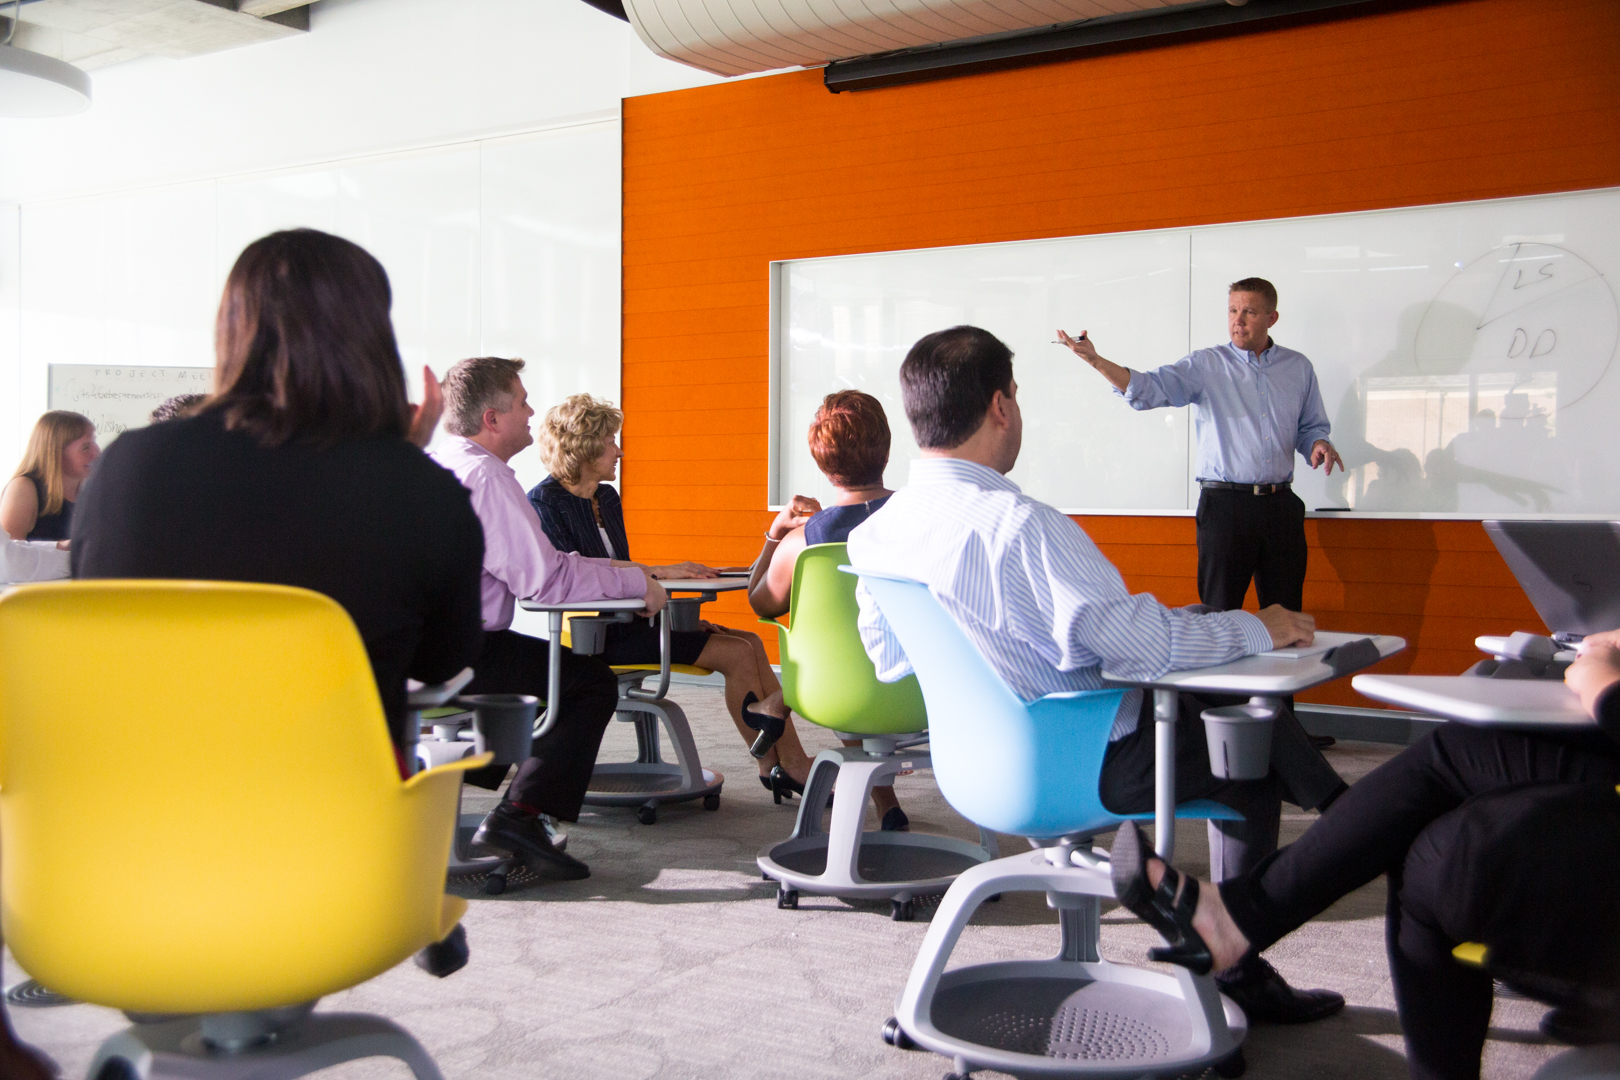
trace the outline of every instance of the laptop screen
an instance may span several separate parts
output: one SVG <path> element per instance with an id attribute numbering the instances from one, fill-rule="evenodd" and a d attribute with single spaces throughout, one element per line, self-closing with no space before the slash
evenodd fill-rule
<path id="1" fill-rule="evenodd" d="M 1543 621 L 1553 633 L 1584 635 L 1620 628 L 1620 522 L 1566 521 L 1517 521 L 1483 521 L 1484 527 Z"/>

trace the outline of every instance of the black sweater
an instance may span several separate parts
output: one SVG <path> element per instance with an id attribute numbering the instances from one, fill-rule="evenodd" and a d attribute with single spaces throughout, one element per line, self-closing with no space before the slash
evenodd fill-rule
<path id="1" fill-rule="evenodd" d="M 296 442 L 266 449 L 244 432 L 227 432 L 217 412 L 123 433 L 107 450 L 81 495 L 73 521 L 72 563 L 75 578 L 164 578 L 255 582 L 305 587 L 336 599 L 354 619 L 366 647 L 395 743 L 402 741 L 406 677 L 440 682 L 476 660 L 481 648 L 480 579 L 484 537 L 467 493 L 453 476 L 404 439 L 351 439 L 326 449 Z"/>

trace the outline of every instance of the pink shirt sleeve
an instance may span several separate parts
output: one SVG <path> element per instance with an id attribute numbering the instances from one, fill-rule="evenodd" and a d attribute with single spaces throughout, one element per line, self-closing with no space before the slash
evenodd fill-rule
<path id="1" fill-rule="evenodd" d="M 478 469 L 480 482 L 470 486 L 471 500 L 485 533 L 484 571 L 504 584 L 516 598 L 555 603 L 583 600 L 641 598 L 646 592 L 645 576 L 639 568 L 612 566 L 609 560 L 558 552 L 544 532 L 537 515 L 514 475 L 500 475 L 506 470 Z"/>

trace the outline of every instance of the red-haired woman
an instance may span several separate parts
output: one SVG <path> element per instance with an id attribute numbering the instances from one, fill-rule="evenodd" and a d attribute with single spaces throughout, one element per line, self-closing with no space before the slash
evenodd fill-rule
<path id="1" fill-rule="evenodd" d="M 893 492 L 882 484 L 890 449 L 891 434 L 882 405 L 875 397 L 855 389 L 827 394 L 812 421 L 808 437 L 812 456 L 837 493 L 825 509 L 815 498 L 796 495 L 771 524 L 751 578 L 748 599 L 755 613 L 773 619 L 789 611 L 792 580 L 797 557 L 807 546 L 846 541 L 850 532 L 878 510 Z M 873 788 L 872 797 L 883 831 L 905 831 L 910 823 L 897 802 L 892 785 Z"/>
<path id="2" fill-rule="evenodd" d="M 55 410 L 41 415 L 33 430 L 22 462 L 0 496 L 0 527 L 14 540 L 57 541 L 59 547 L 66 548 L 71 534 L 72 517 L 80 489 L 100 453 L 93 424 L 87 417 L 74 412 Z"/>

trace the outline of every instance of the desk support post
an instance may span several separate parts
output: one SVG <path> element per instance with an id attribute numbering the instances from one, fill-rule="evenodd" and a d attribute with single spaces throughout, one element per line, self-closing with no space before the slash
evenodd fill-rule
<path id="1" fill-rule="evenodd" d="M 556 722 L 559 708 L 560 690 L 561 640 L 563 624 L 563 612 L 559 610 L 548 611 L 549 625 L 547 693 L 543 719 L 536 727 L 534 737 L 538 738 L 548 733 Z"/>
<path id="2" fill-rule="evenodd" d="M 1172 688 L 1157 688 L 1152 691 L 1154 696 L 1155 740 L 1155 838 L 1157 854 L 1168 864 L 1174 855 L 1175 832 L 1176 778 L 1176 726 L 1178 718 L 1178 692 Z"/>

